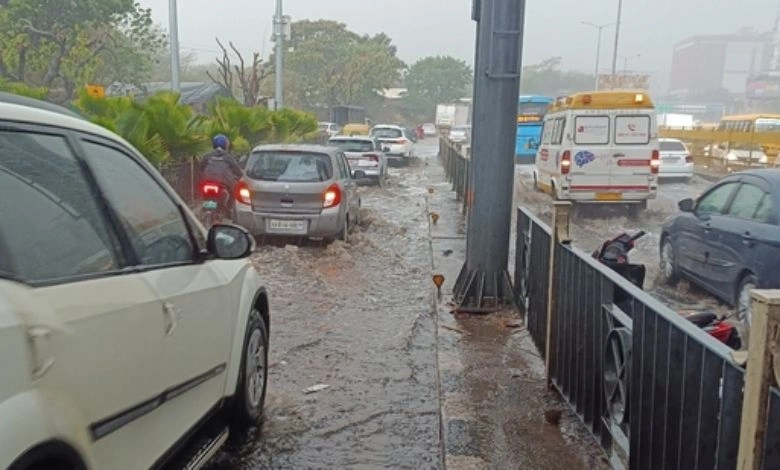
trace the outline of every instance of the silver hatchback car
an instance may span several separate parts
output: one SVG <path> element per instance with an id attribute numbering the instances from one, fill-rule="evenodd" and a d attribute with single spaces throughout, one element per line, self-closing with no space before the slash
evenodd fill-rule
<path id="1" fill-rule="evenodd" d="M 292 236 L 347 240 L 352 229 L 359 221 L 361 204 L 360 195 L 344 152 L 340 148 L 308 145 L 265 145 L 254 148 L 246 161 L 245 175 L 236 188 L 236 222 L 245 227 L 255 236 Z"/>

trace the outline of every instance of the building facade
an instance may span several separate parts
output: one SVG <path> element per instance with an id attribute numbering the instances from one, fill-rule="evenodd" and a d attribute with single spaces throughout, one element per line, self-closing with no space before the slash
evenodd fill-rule
<path id="1" fill-rule="evenodd" d="M 771 66 L 774 49 L 772 32 L 759 33 L 752 29 L 744 29 L 736 34 L 724 35 L 695 36 L 679 43 L 674 47 L 670 83 L 670 95 L 681 100 L 726 100 L 744 97 L 748 80 L 769 70 Z"/>

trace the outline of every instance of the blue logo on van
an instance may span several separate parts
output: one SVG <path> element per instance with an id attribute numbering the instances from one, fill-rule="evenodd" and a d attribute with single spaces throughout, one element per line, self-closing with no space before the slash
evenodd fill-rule
<path id="1" fill-rule="evenodd" d="M 576 165 L 580 168 L 584 167 L 586 165 L 591 162 L 595 160 L 595 155 L 588 151 L 579 151 L 575 156 L 574 160 Z"/>

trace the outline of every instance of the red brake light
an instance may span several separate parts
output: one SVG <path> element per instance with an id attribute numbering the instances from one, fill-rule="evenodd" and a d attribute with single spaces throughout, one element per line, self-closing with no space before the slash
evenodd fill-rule
<path id="1" fill-rule="evenodd" d="M 654 174 L 658 174 L 660 165 L 659 152 L 658 150 L 653 150 L 651 159 L 650 163 L 651 169 L 651 173 Z"/>
<path id="2" fill-rule="evenodd" d="M 335 207 L 339 205 L 341 201 L 342 197 L 342 193 L 341 189 L 338 184 L 334 183 L 323 193 L 323 208 Z"/>
<path id="3" fill-rule="evenodd" d="M 215 196 L 219 196 L 220 188 L 219 184 L 210 182 L 204 182 L 201 186 L 201 193 L 204 197 Z"/>
<path id="4" fill-rule="evenodd" d="M 686 163 L 693 163 L 693 157 L 690 155 L 686 155 L 685 160 Z"/>
<path id="5" fill-rule="evenodd" d="M 565 175 L 569 174 L 571 167 L 571 154 L 568 150 L 563 152 L 561 159 L 561 175 Z"/>
<path id="6" fill-rule="evenodd" d="M 407 139 L 402 138 L 396 141 L 398 142 L 396 143 L 401 144 L 405 144 L 409 142 Z"/>
<path id="7" fill-rule="evenodd" d="M 378 155 L 373 153 L 363 155 L 366 157 L 370 160 L 374 162 L 379 162 L 379 157 Z"/>
<path id="8" fill-rule="evenodd" d="M 251 205 L 251 192 L 247 183 L 241 180 L 235 187 L 235 195 L 236 201 L 244 204 Z"/>

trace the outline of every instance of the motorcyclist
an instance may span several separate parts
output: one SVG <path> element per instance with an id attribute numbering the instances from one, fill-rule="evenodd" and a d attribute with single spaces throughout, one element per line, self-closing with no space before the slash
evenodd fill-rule
<path id="1" fill-rule="evenodd" d="M 233 195 L 235 186 L 242 176 L 243 172 L 236 159 L 230 152 L 230 141 L 224 134 L 219 134 L 213 137 L 212 142 L 213 150 L 202 157 L 199 169 L 201 182 L 208 181 L 220 183 L 225 186 L 228 192 L 228 209 L 232 209 L 233 205 Z"/>

